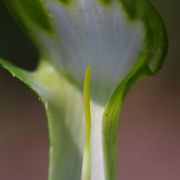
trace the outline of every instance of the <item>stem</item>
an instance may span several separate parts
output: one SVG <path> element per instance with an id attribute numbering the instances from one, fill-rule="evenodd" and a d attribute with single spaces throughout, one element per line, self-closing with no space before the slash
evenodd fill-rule
<path id="1" fill-rule="evenodd" d="M 88 65 L 85 72 L 84 81 L 84 87 L 83 91 L 84 95 L 84 106 L 85 124 L 85 143 L 84 154 L 82 170 L 82 176 L 81 180 L 90 180 L 90 171 L 91 163 L 90 156 L 91 138 L 91 120 L 90 103 L 90 85 L 91 71 L 91 67 Z"/>

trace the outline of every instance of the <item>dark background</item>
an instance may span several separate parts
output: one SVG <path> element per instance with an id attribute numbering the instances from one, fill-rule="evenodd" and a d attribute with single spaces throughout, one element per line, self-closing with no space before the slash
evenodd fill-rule
<path id="1" fill-rule="evenodd" d="M 131 91 L 127 97 L 123 107 L 119 137 L 119 180 L 180 180 L 180 55 L 179 51 L 180 43 L 180 0 L 151 0 L 154 5 L 159 11 L 166 23 L 170 42 L 169 51 L 166 61 L 163 68 L 159 74 L 153 77 L 149 77 L 137 84 Z M 0 179 L 7 180 L 47 180 L 48 153 L 47 132 L 46 122 L 43 109 L 38 99 L 30 90 L 0 67 Z M 31 43 L 15 23 L 1 0 L 0 3 L 0 56 L 5 58 L 17 65 L 26 69 L 33 69 L 37 66 L 38 53 Z"/>

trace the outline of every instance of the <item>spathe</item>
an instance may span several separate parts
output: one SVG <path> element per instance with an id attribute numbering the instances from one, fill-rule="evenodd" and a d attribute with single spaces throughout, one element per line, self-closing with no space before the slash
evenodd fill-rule
<path id="1" fill-rule="evenodd" d="M 41 55 L 39 66 L 34 72 L 28 72 L 13 66 L 5 61 L 0 61 L 1 65 L 26 84 L 40 96 L 45 107 L 48 120 L 50 145 L 49 153 L 50 157 L 49 180 L 80 180 L 82 172 L 82 165 L 84 153 L 85 129 L 85 125 L 83 105 L 83 92 L 82 90 L 85 70 L 88 65 L 92 67 L 91 84 L 91 131 L 91 157 L 90 179 L 107 180 L 112 180 L 116 179 L 117 133 L 119 122 L 119 110 L 125 96 L 129 89 L 134 83 L 138 79 L 148 74 L 155 73 L 161 66 L 167 46 L 167 42 L 166 32 L 161 19 L 157 13 L 147 1 L 143 0 L 114 0 L 106 2 L 91 0 L 65 1 L 47 0 L 37 0 L 36 2 L 28 0 L 7 0 L 6 3 L 11 11 L 35 43 Z"/>

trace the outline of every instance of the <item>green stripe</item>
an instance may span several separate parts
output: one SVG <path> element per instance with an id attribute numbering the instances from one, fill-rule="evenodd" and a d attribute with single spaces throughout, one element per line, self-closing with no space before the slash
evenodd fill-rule
<path id="1" fill-rule="evenodd" d="M 49 33 L 53 32 L 53 28 L 50 16 L 48 13 L 48 9 L 45 7 L 45 3 L 44 0 L 34 0 L 36 1 L 30 0 L 5 0 L 5 2 L 12 13 L 16 15 L 20 21 L 23 21 L 22 25 L 23 24 L 27 25 L 28 24 L 31 28 L 32 24 L 29 24 L 33 22 L 36 26 Z"/>
<path id="2" fill-rule="evenodd" d="M 85 145 L 83 161 L 82 174 L 82 180 L 89 180 L 91 179 L 90 175 L 91 159 L 90 155 L 91 141 L 91 120 L 90 103 L 90 86 L 91 70 L 91 66 L 87 66 L 85 73 L 84 82 L 83 97 L 84 95 L 84 106 L 85 124 Z"/>
<path id="3" fill-rule="evenodd" d="M 131 88 L 136 82 L 138 80 L 148 75 L 154 74 L 161 68 L 165 58 L 167 51 L 168 45 L 168 41 L 166 29 L 163 21 L 159 14 L 149 2 L 145 0 L 119 0 L 121 6 L 124 10 L 129 21 L 140 21 L 144 25 L 145 35 L 144 41 L 144 45 L 136 59 L 135 64 L 131 70 L 125 78 L 117 87 L 109 101 L 106 106 L 103 116 L 103 127 L 102 131 L 103 135 L 103 149 L 105 166 L 106 180 L 113 180 L 117 179 L 117 150 L 119 123 L 120 123 L 119 118 L 120 108 L 122 104 L 123 100 L 128 92 Z"/>

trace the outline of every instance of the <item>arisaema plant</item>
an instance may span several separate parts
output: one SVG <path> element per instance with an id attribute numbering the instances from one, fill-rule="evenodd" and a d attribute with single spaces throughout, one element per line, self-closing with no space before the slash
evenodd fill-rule
<path id="1" fill-rule="evenodd" d="M 148 75 L 154 74 L 161 68 L 167 47 L 167 37 L 165 28 L 162 20 L 158 13 L 147 0 L 38 0 L 34 1 L 30 0 L 4 0 L 7 6 L 14 17 L 35 44 L 40 54 L 39 64 L 37 68 L 31 72 L 15 66 L 2 59 L 0 61 L 1 66 L 3 67 L 33 90 L 41 100 L 44 106 L 48 120 L 49 140 L 49 180 L 113 180 L 117 179 L 117 149 L 119 118 L 120 108 L 126 94 L 136 81 Z"/>

